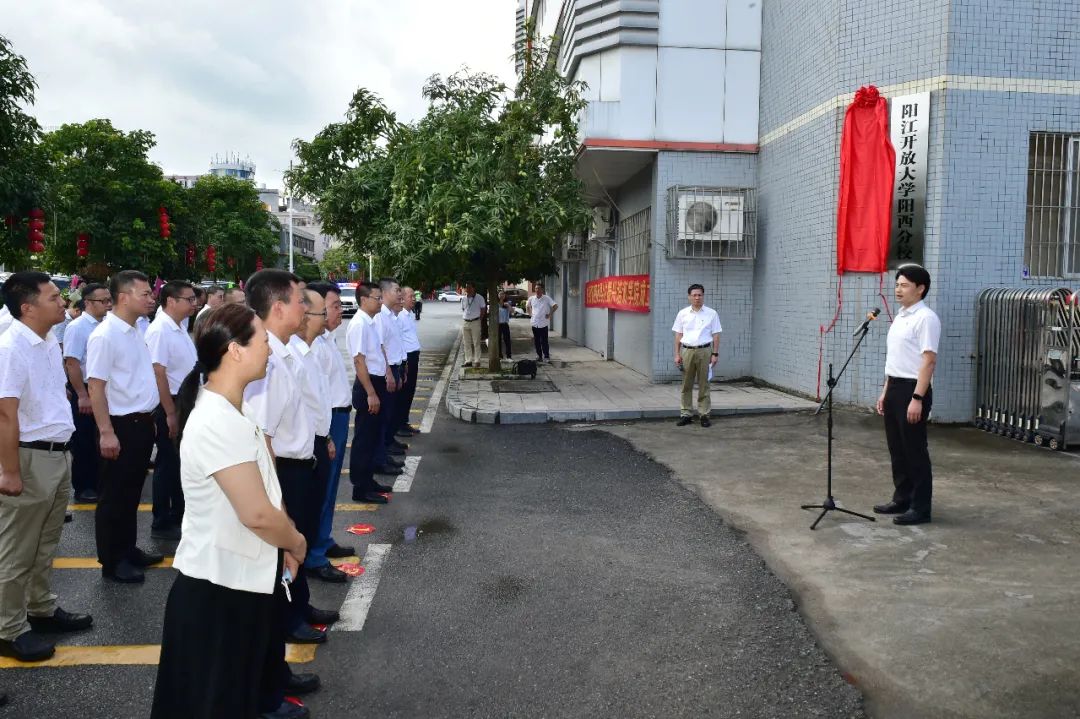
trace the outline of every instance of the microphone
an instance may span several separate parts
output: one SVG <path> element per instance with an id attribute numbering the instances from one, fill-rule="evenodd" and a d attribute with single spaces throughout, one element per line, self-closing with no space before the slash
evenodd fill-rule
<path id="1" fill-rule="evenodd" d="M 863 332 L 867 331 L 870 323 L 876 319 L 881 312 L 880 308 L 875 307 L 874 309 L 867 314 L 866 318 L 863 322 L 852 334 L 853 337 L 858 335 Z"/>

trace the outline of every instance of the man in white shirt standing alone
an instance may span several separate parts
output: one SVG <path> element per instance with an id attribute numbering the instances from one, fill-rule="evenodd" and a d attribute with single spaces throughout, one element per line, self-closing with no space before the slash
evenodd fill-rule
<path id="1" fill-rule="evenodd" d="M 175 440 L 178 428 L 176 401 L 180 386 L 198 360 L 193 339 L 184 329 L 184 321 L 195 313 L 195 289 L 189 282 L 171 281 L 163 285 L 159 293 L 160 310 L 146 332 L 145 340 L 149 350 L 159 392 L 160 406 L 156 412 L 157 452 L 152 480 L 153 514 L 151 537 L 179 541 L 184 502 L 180 476 L 179 455 Z"/>
<path id="2" fill-rule="evenodd" d="M 66 445 L 74 431 L 58 343 L 48 330 L 63 316 L 63 302 L 58 289 L 46 274 L 38 272 L 16 272 L 5 282 L 3 292 L 14 322 L 0 339 L 0 496 L 0 625 L 0 654 L 24 661 L 42 661 L 52 656 L 56 648 L 38 634 L 89 628 L 91 616 L 70 613 L 58 607 L 49 580 L 70 492 L 70 460 Z"/>
<path id="3" fill-rule="evenodd" d="M 550 362 L 549 331 L 552 313 L 558 309 L 558 305 L 544 291 L 544 284 L 536 283 L 534 287 L 535 294 L 527 302 L 527 310 L 531 318 L 531 325 L 534 341 L 534 345 L 537 355 L 537 362 Z"/>
<path id="4" fill-rule="evenodd" d="M 696 379 L 698 386 L 698 413 L 702 427 L 710 427 L 711 400 L 709 382 L 709 372 L 718 360 L 719 341 L 722 330 L 718 315 L 714 310 L 704 305 L 704 286 L 693 283 L 688 289 L 689 305 L 677 314 L 672 329 L 675 334 L 674 362 L 683 372 L 679 420 L 676 426 L 685 426 L 693 422 L 693 386 Z"/>
<path id="5" fill-rule="evenodd" d="M 147 276 L 135 270 L 125 270 L 116 274 L 109 283 L 114 308 L 90 335 L 87 348 L 87 372 L 91 402 L 98 430 L 101 462 L 101 493 L 95 515 L 97 551 L 104 578 L 123 583 L 142 583 L 145 578 L 142 568 L 162 562 L 164 555 L 147 553 L 136 546 L 138 506 L 156 434 L 153 413 L 159 403 L 159 393 L 148 349 L 136 327 L 136 320 L 150 313 L 154 301 Z"/>
<path id="6" fill-rule="evenodd" d="M 471 281 L 466 286 L 466 294 L 461 300 L 463 315 L 462 333 L 465 356 L 464 367 L 480 366 L 481 362 L 482 323 L 486 308 L 486 302 L 483 296 L 477 294 L 475 286 Z"/>

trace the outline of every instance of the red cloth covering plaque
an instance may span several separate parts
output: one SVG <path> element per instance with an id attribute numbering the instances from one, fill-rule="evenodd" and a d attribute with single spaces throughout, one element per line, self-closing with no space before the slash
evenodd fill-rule
<path id="1" fill-rule="evenodd" d="M 649 275 L 630 275 L 626 276 L 611 276 L 587 282 L 585 289 L 585 307 L 602 308 L 644 313 L 649 313 L 649 299 L 650 279 Z"/>
<path id="2" fill-rule="evenodd" d="M 859 88 L 852 104 L 847 108 L 841 141 L 840 164 L 840 179 L 837 230 L 837 274 L 847 272 L 868 272 L 881 273 L 886 271 L 890 236 L 890 224 L 895 164 L 895 151 L 889 138 L 887 101 L 874 86 Z"/>

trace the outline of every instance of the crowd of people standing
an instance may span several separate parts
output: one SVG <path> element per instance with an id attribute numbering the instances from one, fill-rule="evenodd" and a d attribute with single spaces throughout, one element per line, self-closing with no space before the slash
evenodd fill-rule
<path id="1" fill-rule="evenodd" d="M 354 502 L 386 503 L 393 488 L 378 478 L 402 474 L 405 439 L 418 431 L 407 422 L 416 387 L 420 350 L 412 290 L 389 278 L 357 285 L 359 310 L 347 327 L 346 341 L 356 376 L 352 386 L 334 334 L 343 321 L 340 289 L 328 281 L 306 284 L 288 270 L 268 269 L 254 273 L 242 289 L 200 288 L 182 280 L 166 282 L 154 293 L 147 275 L 130 269 L 116 273 L 107 285 L 88 283 L 69 309 L 48 274 L 17 271 L 3 284 L 4 317 L 0 317 L 0 654 L 26 662 L 44 661 L 56 652 L 48 634 L 91 629 L 92 617 L 60 608 L 49 577 L 72 491 L 77 502 L 95 505 L 95 539 L 103 580 L 123 584 L 143 583 L 146 568 L 163 562 L 164 556 L 138 546 L 137 514 L 147 472 L 153 463 L 153 539 L 178 541 L 172 566 L 178 570 L 166 606 L 152 717 L 306 717 L 309 710 L 293 697 L 318 689 L 318 676 L 293 672 L 285 660 L 285 643 L 323 643 L 339 613 L 311 605 L 308 579 L 340 583 L 349 577 L 329 560 L 354 555 L 356 549 L 336 544 L 331 533 L 351 413 L 356 410 L 349 474 Z"/>

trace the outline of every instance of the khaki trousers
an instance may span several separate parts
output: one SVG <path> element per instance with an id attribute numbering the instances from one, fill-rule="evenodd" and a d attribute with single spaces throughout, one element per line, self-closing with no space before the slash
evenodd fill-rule
<path id="1" fill-rule="evenodd" d="M 0 639 L 11 641 L 28 630 L 27 614 L 35 616 L 50 616 L 55 612 L 57 596 L 50 589 L 50 573 L 63 526 L 65 514 L 71 491 L 71 461 L 68 452 L 20 448 L 19 455 L 23 492 L 18 497 L 0 497 Z"/>
<path id="2" fill-rule="evenodd" d="M 705 347 L 690 349 L 682 346 L 680 352 L 683 362 L 683 373 L 680 410 L 681 416 L 690 416 L 694 414 L 693 391 L 693 386 L 696 379 L 698 386 L 698 414 L 708 416 L 711 409 L 711 401 L 708 377 L 709 364 L 712 350 L 710 345 Z"/>
<path id="3" fill-rule="evenodd" d="M 464 361 L 467 363 L 482 362 L 481 350 L 482 340 L 482 334 L 481 319 L 463 322 L 462 332 L 465 356 Z"/>

